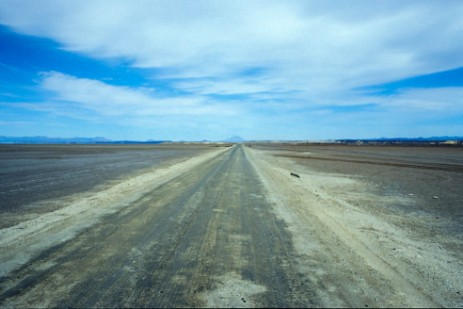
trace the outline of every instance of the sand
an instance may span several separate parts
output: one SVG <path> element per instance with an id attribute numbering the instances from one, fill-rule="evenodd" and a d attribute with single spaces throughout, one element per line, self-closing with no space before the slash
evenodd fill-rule
<path id="1" fill-rule="evenodd" d="M 219 148 L 208 153 L 179 162 L 171 162 L 166 166 L 159 167 L 149 170 L 144 169 L 142 174 L 121 180 L 107 188 L 86 192 L 57 200 L 66 204 L 56 211 L 40 215 L 36 218 L 24 221 L 14 226 L 0 230 L 0 277 L 4 275 L 26 263 L 34 256 L 46 249 L 72 238 L 79 232 L 98 223 L 99 219 L 104 216 L 118 211 L 128 206 L 133 202 L 148 192 L 152 191 L 163 184 L 170 181 L 176 177 L 180 177 L 183 173 L 223 153 L 228 148 Z"/>
<path id="2" fill-rule="evenodd" d="M 463 285 L 462 239 L 444 235 L 437 235 L 431 239 L 414 226 L 425 226 L 434 219 L 432 215 L 423 213 L 419 217 L 411 214 L 381 212 L 367 206 L 373 204 L 386 208 L 390 205 L 404 205 L 417 202 L 413 196 L 378 196 L 368 190 L 371 186 L 364 177 L 337 173 L 325 173 L 310 168 L 310 164 L 299 164 L 293 160 L 280 156 L 275 156 L 270 152 L 248 148 L 248 153 L 276 205 L 275 210 L 288 224 L 293 234 L 297 250 L 302 255 L 319 250 L 327 252 L 331 250 L 330 257 L 336 256 L 340 259 L 338 263 L 344 272 L 350 272 L 352 282 L 343 282 L 347 285 L 361 286 L 363 291 L 369 291 L 377 306 L 396 306 L 417 307 L 438 306 L 453 307 L 462 305 L 461 292 Z M 343 304 L 330 302 L 336 298 L 327 293 L 325 301 L 326 306 L 337 306 Z M 316 233 L 320 242 L 316 243 L 304 236 Z M 293 177 L 290 172 L 297 173 L 300 177 Z"/>

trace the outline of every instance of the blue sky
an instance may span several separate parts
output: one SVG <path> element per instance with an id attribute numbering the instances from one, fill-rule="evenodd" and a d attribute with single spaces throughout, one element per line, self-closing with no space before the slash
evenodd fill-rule
<path id="1" fill-rule="evenodd" d="M 2 0 L 0 4 L 0 135 L 15 136 L 89 137 L 100 136 L 115 139 L 221 140 L 236 135 L 249 139 L 316 139 L 435 136 L 440 135 L 463 135 L 463 1 L 282 1 L 48 1 L 40 0 L 18 1 Z"/>

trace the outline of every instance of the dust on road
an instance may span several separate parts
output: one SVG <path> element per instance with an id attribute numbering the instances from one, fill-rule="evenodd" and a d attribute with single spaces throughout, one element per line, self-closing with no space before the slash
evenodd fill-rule
<path id="1" fill-rule="evenodd" d="M 293 250 L 291 238 L 282 220 L 277 218 L 265 197 L 265 191 L 242 148 L 236 147 L 230 151 L 201 163 L 198 167 L 184 173 L 155 189 L 142 195 L 114 213 L 109 213 L 93 226 L 85 228 L 70 239 L 50 247 L 16 270 L 3 278 L 0 299 L 3 306 L 73 306 L 84 307 L 107 306 L 127 307 L 232 306 L 309 306 L 318 304 L 315 294 L 307 291 L 308 283 L 293 264 Z"/>
<path id="2" fill-rule="evenodd" d="M 94 192 L 57 211 L 0 231 L 0 256 L 2 275 L 0 282 L 0 306 L 5 307 L 183 307 L 230 307 L 409 306 L 459 306 L 462 302 L 457 293 L 461 287 L 462 262 L 457 253 L 440 249 L 439 255 L 430 255 L 431 247 L 420 247 L 422 239 L 413 238 L 385 217 L 366 212 L 333 193 L 333 188 L 351 188 L 357 181 L 337 176 L 330 176 L 299 168 L 300 178 L 291 177 L 290 170 L 298 166 L 288 159 L 275 157 L 261 151 L 238 145 L 230 149 L 222 149 L 199 156 L 167 168 L 140 175 L 100 192 Z M 409 267 L 418 253 L 427 258 L 426 262 L 420 261 L 413 267 Z M 434 265 L 440 272 L 418 272 L 427 265 Z M 447 285 L 432 284 L 451 272 Z M 394 254 L 384 252 L 392 243 L 396 248 Z M 401 245 L 412 245 L 406 252 Z"/>

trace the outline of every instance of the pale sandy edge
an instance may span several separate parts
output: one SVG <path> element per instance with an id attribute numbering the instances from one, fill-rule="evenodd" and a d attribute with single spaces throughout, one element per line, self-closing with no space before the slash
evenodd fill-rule
<path id="1" fill-rule="evenodd" d="M 338 175 L 328 175 L 308 170 L 284 158 L 276 158 L 263 151 L 246 148 L 247 155 L 270 193 L 270 198 L 276 206 L 276 211 L 288 224 L 294 238 L 296 248 L 302 253 L 314 244 L 306 243 L 304 236 L 306 222 L 303 218 L 316 218 L 347 247 L 351 249 L 369 267 L 375 270 L 395 291 L 397 298 L 387 305 L 414 307 L 429 307 L 454 306 L 458 304 L 457 298 L 449 298 L 463 283 L 461 266 L 456 268 L 451 265 L 461 265 L 461 261 L 453 257 L 452 253 L 444 250 L 436 243 L 410 238 L 410 233 L 375 215 L 368 213 L 333 194 L 334 190 L 344 187 L 349 191 L 349 186 L 362 185 L 360 179 L 351 179 Z M 297 178 L 289 174 L 296 168 L 301 177 Z M 392 247 L 400 247 L 402 251 L 392 251 Z M 375 233 L 363 233 L 367 229 L 371 229 Z M 442 282 L 437 287 L 435 282 Z M 329 303 L 325 305 L 338 305 Z"/>
<path id="2" fill-rule="evenodd" d="M 58 210 L 41 215 L 36 218 L 22 222 L 14 226 L 0 230 L 0 277 L 6 275 L 19 267 L 44 250 L 58 244 L 73 238 L 77 234 L 84 229 L 97 224 L 102 216 L 116 212 L 130 205 L 133 201 L 184 173 L 230 150 L 232 148 L 220 148 L 209 152 L 163 168 L 157 167 L 147 171 L 142 174 L 129 178 L 103 190 L 84 194 L 82 198 L 75 199 L 71 202 Z"/>

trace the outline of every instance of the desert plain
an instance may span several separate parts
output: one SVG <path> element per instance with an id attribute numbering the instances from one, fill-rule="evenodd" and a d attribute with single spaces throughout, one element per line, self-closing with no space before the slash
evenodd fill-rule
<path id="1" fill-rule="evenodd" d="M 387 146 L 277 144 L 247 144 L 77 145 L 0 145 L 0 307 L 463 307 L 463 147 Z"/>

